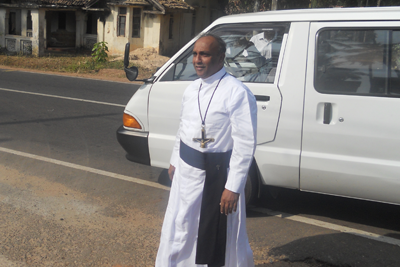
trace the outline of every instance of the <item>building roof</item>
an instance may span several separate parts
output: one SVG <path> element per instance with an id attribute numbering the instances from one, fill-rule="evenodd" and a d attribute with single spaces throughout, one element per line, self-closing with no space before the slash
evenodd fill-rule
<path id="1" fill-rule="evenodd" d="M 89 6 L 98 1 L 99 0 L 13 0 L 9 1 L 9 4 L 14 5 L 19 5 L 21 6 L 28 5 L 49 6 L 64 6 L 62 7 L 69 6 Z"/>
<path id="2" fill-rule="evenodd" d="M 190 10 L 194 10 L 194 8 L 185 2 L 181 0 L 159 0 L 158 2 L 162 4 L 164 6 L 169 9 L 181 9 Z"/>
<path id="3" fill-rule="evenodd" d="M 92 1 L 88 0 L 39 0 L 38 2 L 43 5 L 48 5 L 65 6 L 85 6 L 87 5 Z"/>
<path id="4" fill-rule="evenodd" d="M 150 5 L 149 1 L 143 0 L 106 0 L 107 4 L 112 5 Z"/>
<path id="5" fill-rule="evenodd" d="M 193 7 L 182 0 L 106 0 L 107 4 L 112 5 L 152 5 L 158 12 L 165 13 L 165 9 L 186 10 L 194 10 Z M 62 7 L 71 6 L 78 7 L 80 6 L 85 7 L 89 7 L 100 0 L 9 0 L 5 2 L 14 5 L 21 5 L 32 4 L 42 6 L 58 6 Z"/>

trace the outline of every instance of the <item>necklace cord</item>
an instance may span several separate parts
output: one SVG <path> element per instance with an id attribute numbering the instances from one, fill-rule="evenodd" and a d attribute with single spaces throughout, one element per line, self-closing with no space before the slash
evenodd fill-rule
<path id="1" fill-rule="evenodd" d="M 224 77 L 227 74 L 225 73 L 220 79 L 217 84 L 213 92 L 207 107 L 205 114 L 204 119 L 203 119 L 200 106 L 200 91 L 202 86 L 202 82 L 200 85 L 198 92 L 198 104 L 200 117 L 202 122 L 202 126 L 205 126 L 205 122 L 208 111 L 210 105 L 214 95 L 221 81 Z"/>

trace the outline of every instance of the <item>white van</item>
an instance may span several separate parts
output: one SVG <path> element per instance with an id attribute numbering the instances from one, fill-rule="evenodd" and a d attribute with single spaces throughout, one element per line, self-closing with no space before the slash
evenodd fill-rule
<path id="1" fill-rule="evenodd" d="M 258 114 L 257 147 L 246 190 L 248 199 L 257 193 L 257 187 L 262 184 L 389 203 L 400 204 L 400 8 L 394 7 L 374 8 L 312 9 L 262 12 L 222 17 L 203 30 L 221 36 L 227 44 L 225 67 L 228 73 L 236 77 L 249 87 L 257 98 Z M 118 141 L 127 152 L 127 158 L 136 162 L 164 168 L 168 168 L 171 153 L 178 128 L 182 94 L 187 86 L 197 78 L 192 62 L 192 50 L 196 37 L 186 45 L 141 86 L 128 103 L 124 112 L 124 125 L 117 130 Z M 269 43 L 267 51 L 260 51 L 256 43 L 258 38 L 266 38 Z M 136 72 L 136 68 L 130 68 L 127 73 Z"/>

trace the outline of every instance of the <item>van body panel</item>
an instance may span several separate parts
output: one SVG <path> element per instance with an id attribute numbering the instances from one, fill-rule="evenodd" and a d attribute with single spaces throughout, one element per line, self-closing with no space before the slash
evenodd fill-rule
<path id="1" fill-rule="evenodd" d="M 279 116 L 281 108 L 281 95 L 278 88 L 276 84 L 253 84 L 245 83 L 256 97 L 256 98 L 262 96 L 267 97 L 268 101 L 262 100 L 257 100 L 257 144 L 269 142 L 272 142 L 275 138 L 276 131 L 279 119 Z"/>
<path id="2" fill-rule="evenodd" d="M 271 11 L 222 17 L 211 24 L 203 32 L 217 31 L 229 43 L 226 64 L 228 72 L 238 76 L 257 98 L 258 117 L 257 144 L 255 157 L 262 184 L 298 189 L 306 191 L 391 203 L 400 204 L 400 124 L 397 117 L 400 112 L 400 7 L 381 7 L 377 8 L 343 8 Z M 182 95 L 196 73 L 188 70 L 191 62 L 190 53 L 196 36 L 155 73 L 154 84 L 145 84 L 135 94 L 127 105 L 125 112 L 136 118 L 143 127 L 143 132 L 121 127 L 117 132 L 121 144 L 134 161 L 150 162 L 152 166 L 168 168 L 171 154 L 179 125 Z M 271 51 L 279 55 L 278 63 L 274 62 L 275 73 L 274 80 L 250 80 L 240 73 L 254 68 L 255 61 L 250 57 L 251 47 L 241 43 L 274 26 L 281 42 L 280 50 L 271 47 Z M 132 144 L 139 147 L 138 142 L 148 146 L 148 154 L 142 145 L 141 152 L 131 148 Z M 256 73 L 250 70 L 246 75 Z M 246 49 L 249 53 L 244 55 Z"/>
<path id="3" fill-rule="evenodd" d="M 125 108 L 124 113 L 125 113 L 134 117 L 139 123 L 142 127 L 141 131 L 147 132 L 149 129 L 148 118 L 147 113 L 148 115 L 148 99 L 150 90 L 153 84 L 147 83 L 141 86 L 130 99 Z M 130 129 L 126 127 L 124 129 L 138 131 L 138 129 Z"/>
<path id="4" fill-rule="evenodd" d="M 276 136 L 274 141 L 266 144 L 258 145 L 255 154 L 255 158 L 261 174 L 262 182 L 269 185 L 281 186 L 291 188 L 299 188 L 299 176 L 300 158 L 301 140 L 302 118 L 306 67 L 309 24 L 308 22 L 297 22 L 291 24 L 282 63 L 282 69 L 278 77 L 278 86 L 282 95 L 282 104 Z"/>
<path id="5" fill-rule="evenodd" d="M 311 24 L 307 71 L 302 151 L 300 177 L 301 189 L 311 191 L 400 204 L 400 136 L 400 125 L 396 116 L 400 113 L 400 94 L 385 94 L 383 76 L 388 73 L 389 79 L 399 79 L 396 63 L 391 61 L 392 70 L 388 69 L 389 61 L 386 55 L 393 55 L 390 48 L 400 44 L 400 22 L 329 22 Z M 326 63 L 315 66 L 322 59 L 317 59 L 316 37 L 324 30 L 329 30 L 329 36 L 342 33 L 342 37 L 332 40 L 319 41 L 321 46 L 329 44 L 332 48 L 328 54 L 332 55 Z M 316 72 L 326 76 L 334 71 L 337 78 L 332 84 L 324 84 L 325 88 L 316 83 Z M 323 116 L 327 111 L 330 116 L 327 122 Z M 341 80 L 341 76 L 345 76 L 345 72 L 349 73 L 346 79 Z M 346 39 L 348 34 L 353 34 L 351 40 Z M 355 40 L 359 34 L 363 35 L 360 40 Z M 386 43 L 389 39 L 396 43 Z M 368 37 L 372 40 L 369 44 Z M 324 92 L 329 87 L 330 91 Z"/>
<path id="6" fill-rule="evenodd" d="M 183 93 L 186 88 L 191 82 L 189 81 L 161 81 L 154 84 L 150 92 L 149 105 L 149 149 L 151 157 L 151 165 L 164 168 L 168 168 L 171 155 L 174 145 L 177 132 L 179 128 L 181 104 Z"/>

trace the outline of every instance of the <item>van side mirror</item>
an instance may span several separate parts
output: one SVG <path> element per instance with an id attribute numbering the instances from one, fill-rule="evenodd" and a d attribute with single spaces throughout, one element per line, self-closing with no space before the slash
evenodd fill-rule
<path id="1" fill-rule="evenodd" d="M 130 81 L 135 81 L 138 75 L 138 68 L 134 66 L 130 67 L 129 66 L 129 57 L 130 47 L 130 43 L 126 43 L 125 49 L 124 60 L 124 70 L 126 74 L 127 79 Z"/>

